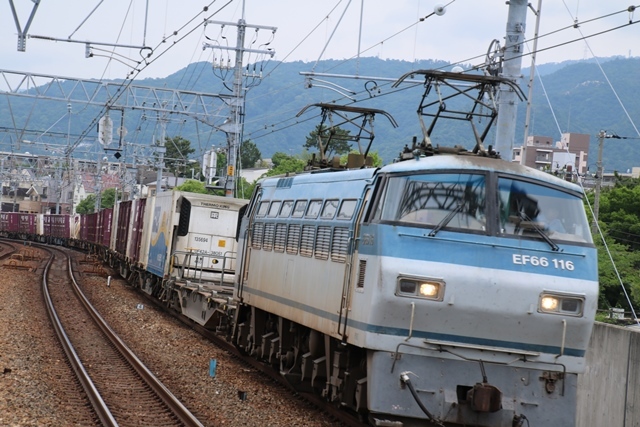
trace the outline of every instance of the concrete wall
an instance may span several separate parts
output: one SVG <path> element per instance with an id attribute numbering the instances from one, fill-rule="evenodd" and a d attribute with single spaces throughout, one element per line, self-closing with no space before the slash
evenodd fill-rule
<path id="1" fill-rule="evenodd" d="M 578 386 L 578 403 L 576 427 L 631 427 L 640 425 L 640 334 L 637 330 L 600 323 L 596 323 L 591 337 L 590 346 L 586 356 L 587 364 L 585 372 L 579 377 Z"/>

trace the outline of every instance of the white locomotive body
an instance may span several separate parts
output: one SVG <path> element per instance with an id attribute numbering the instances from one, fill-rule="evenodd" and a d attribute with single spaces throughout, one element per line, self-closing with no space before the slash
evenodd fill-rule
<path id="1" fill-rule="evenodd" d="M 597 259 L 578 187 L 553 176 L 500 160 L 466 156 L 435 156 L 393 164 L 379 169 L 313 173 L 262 180 L 243 219 L 240 247 L 242 256 L 237 275 L 237 321 L 234 339 L 237 345 L 260 358 L 279 365 L 280 371 L 301 388 L 312 388 L 345 407 L 368 415 L 373 425 L 418 425 L 427 421 L 478 426 L 510 426 L 528 420 L 533 425 L 574 425 L 577 374 L 582 370 L 597 304 Z M 559 224 L 552 225 L 552 215 L 560 213 Z"/>

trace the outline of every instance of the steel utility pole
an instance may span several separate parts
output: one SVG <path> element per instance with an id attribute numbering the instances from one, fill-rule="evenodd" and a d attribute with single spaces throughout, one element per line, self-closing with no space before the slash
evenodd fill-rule
<path id="1" fill-rule="evenodd" d="M 598 228 L 599 206 L 599 202 L 601 190 L 601 186 L 603 175 L 602 159 L 603 155 L 603 143 L 606 136 L 606 131 L 601 130 L 598 135 L 598 140 L 599 144 L 598 149 L 598 157 L 596 165 L 596 182 L 594 202 L 594 217 L 592 225 L 592 232 L 597 234 Z"/>
<path id="2" fill-rule="evenodd" d="M 226 121 L 219 128 L 226 133 L 228 146 L 226 175 L 224 184 L 225 194 L 226 197 L 234 197 L 235 193 L 235 180 L 237 160 L 239 149 L 241 142 L 244 113 L 245 95 L 246 87 L 244 86 L 243 61 L 244 53 L 269 54 L 272 58 L 276 51 L 271 49 L 267 50 L 245 49 L 244 47 L 246 28 L 252 28 L 256 30 L 265 29 L 274 32 L 278 29 L 273 27 L 246 24 L 245 19 L 239 19 L 237 24 L 229 22 L 213 21 L 207 21 L 207 24 L 234 25 L 237 27 L 237 40 L 235 48 L 218 45 L 205 44 L 204 48 L 215 48 L 225 50 L 231 50 L 235 51 L 235 60 L 233 80 L 233 97 L 229 100 L 230 108 L 230 114 Z M 252 75 L 246 77 L 260 78 L 261 76 Z"/>
<path id="3" fill-rule="evenodd" d="M 533 10 L 536 17 L 533 45 L 533 51 L 531 57 L 530 75 L 529 79 L 528 88 L 527 104 L 524 131 L 524 136 L 523 145 L 526 146 L 530 128 L 531 109 L 532 105 L 533 85 L 534 84 L 536 61 L 538 38 L 541 14 L 542 0 L 538 0 L 537 10 Z"/>
<path id="4" fill-rule="evenodd" d="M 517 83 L 521 76 L 521 67 L 523 51 L 524 34 L 526 25 L 526 15 L 528 4 L 528 0 L 510 0 L 509 9 L 503 60 L 503 68 L 501 76 Z M 515 131 L 518 95 L 509 85 L 503 84 L 499 88 L 498 101 L 498 113 L 495 150 L 499 152 L 504 159 L 511 160 Z"/>
<path id="5" fill-rule="evenodd" d="M 157 164 L 156 194 L 160 194 L 162 191 L 162 181 L 163 171 L 165 164 L 164 160 L 164 156 L 166 152 L 166 121 L 166 117 L 164 114 L 160 120 L 161 126 L 161 138 L 156 143 L 155 151 L 158 157 Z"/>

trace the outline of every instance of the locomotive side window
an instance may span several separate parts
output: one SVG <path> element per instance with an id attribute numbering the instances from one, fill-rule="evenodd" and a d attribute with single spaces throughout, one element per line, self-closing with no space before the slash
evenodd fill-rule
<path id="1" fill-rule="evenodd" d="M 566 240 L 578 242 L 592 242 L 586 217 L 581 197 L 549 187 L 529 182 L 505 178 L 500 178 L 498 185 L 498 201 L 500 228 L 501 235 L 520 235 L 539 239 L 547 236 L 554 240 Z"/>
<path id="2" fill-rule="evenodd" d="M 344 200 L 339 210 L 337 218 L 339 220 L 347 220 L 351 219 L 354 213 L 357 204 L 357 200 Z"/>
<path id="3" fill-rule="evenodd" d="M 278 201 L 273 201 L 269 210 L 268 217 L 272 218 L 276 217 L 279 211 L 282 204 L 282 202 Z"/>
<path id="4" fill-rule="evenodd" d="M 390 178 L 385 193 L 380 219 L 437 228 L 452 228 L 482 231 L 486 230 L 486 221 L 485 212 L 486 199 L 485 176 L 479 174 L 457 173 L 443 173 L 437 174 L 412 175 Z"/>
<path id="5" fill-rule="evenodd" d="M 294 209 L 292 215 L 293 218 L 302 218 L 304 215 L 305 209 L 306 211 L 307 201 L 305 200 L 299 200 L 297 201 L 296 201 Z"/>
<path id="6" fill-rule="evenodd" d="M 268 210 L 269 206 L 269 201 L 262 201 L 259 206 L 258 211 L 256 214 L 257 217 L 264 217 L 266 214 Z"/>
<path id="7" fill-rule="evenodd" d="M 324 219 L 333 219 L 334 216 L 337 210 L 339 202 L 338 200 L 327 200 L 324 205 L 324 207 L 321 214 L 321 218 Z"/>
<path id="8" fill-rule="evenodd" d="M 310 202 L 306 212 L 305 218 L 317 218 L 320 211 L 322 205 L 322 201 L 318 200 L 312 200 Z"/>
<path id="9" fill-rule="evenodd" d="M 290 201 L 285 201 L 282 203 L 282 207 L 278 216 L 284 218 L 289 217 L 293 207 L 293 201 L 289 200 Z"/>

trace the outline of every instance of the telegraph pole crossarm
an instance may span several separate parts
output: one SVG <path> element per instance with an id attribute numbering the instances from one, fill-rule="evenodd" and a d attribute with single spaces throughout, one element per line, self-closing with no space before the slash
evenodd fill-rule
<path id="1" fill-rule="evenodd" d="M 636 139 L 638 138 L 620 136 L 614 133 L 608 133 L 604 130 L 601 130 L 598 135 L 598 157 L 596 165 L 596 182 L 594 202 L 594 217 L 592 225 L 592 232 L 594 233 L 598 232 L 599 205 L 603 176 L 603 165 L 602 161 L 603 155 L 603 147 L 604 139 Z"/>
<path id="2" fill-rule="evenodd" d="M 256 30 L 265 29 L 275 32 L 278 28 L 274 27 L 247 24 L 244 19 L 239 19 L 237 23 L 218 21 L 207 21 L 206 24 L 233 25 L 237 27 L 237 38 L 235 47 L 227 47 L 218 45 L 204 44 L 203 48 L 211 48 L 225 50 L 231 50 L 235 52 L 235 60 L 232 90 L 232 99 L 229 104 L 230 108 L 230 113 L 224 124 L 218 127 L 226 133 L 228 146 L 226 175 L 224 185 L 226 197 L 234 197 L 235 193 L 235 176 L 237 172 L 236 168 L 242 130 L 242 124 L 244 115 L 245 93 L 247 89 L 243 82 L 243 61 L 244 53 L 253 53 L 270 55 L 272 58 L 276 52 L 272 49 L 262 50 L 244 48 L 246 28 L 252 28 Z"/>

